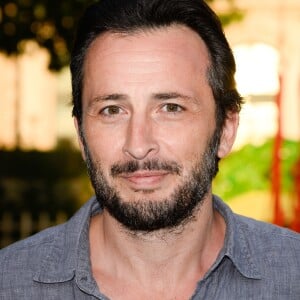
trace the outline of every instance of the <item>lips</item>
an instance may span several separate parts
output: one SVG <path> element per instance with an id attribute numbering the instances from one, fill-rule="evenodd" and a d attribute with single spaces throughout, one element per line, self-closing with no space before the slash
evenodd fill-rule
<path id="1" fill-rule="evenodd" d="M 128 183 L 136 188 L 141 188 L 145 189 L 150 188 L 154 188 L 168 175 L 168 171 L 138 171 L 128 174 L 124 174 L 120 176 L 120 177 L 128 182 Z"/>

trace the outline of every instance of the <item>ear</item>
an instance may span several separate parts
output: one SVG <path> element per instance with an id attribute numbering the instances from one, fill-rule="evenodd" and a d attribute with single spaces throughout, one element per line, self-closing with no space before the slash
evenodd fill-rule
<path id="1" fill-rule="evenodd" d="M 85 154 L 84 147 L 81 134 L 80 133 L 80 126 L 78 122 L 78 120 L 75 116 L 73 119 L 74 119 L 74 125 L 76 129 L 78 142 L 80 149 L 83 160 L 85 160 L 86 159 Z"/>
<path id="2" fill-rule="evenodd" d="M 224 124 L 220 141 L 218 152 L 218 157 L 221 158 L 225 157 L 230 151 L 232 147 L 236 137 L 237 130 L 239 123 L 239 115 L 236 111 L 235 113 L 232 112 L 228 113 L 228 114 Z"/>

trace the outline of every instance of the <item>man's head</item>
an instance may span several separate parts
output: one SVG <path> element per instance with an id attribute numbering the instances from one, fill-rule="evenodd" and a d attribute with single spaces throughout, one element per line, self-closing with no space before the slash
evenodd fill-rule
<path id="1" fill-rule="evenodd" d="M 128 0 L 124 1 L 120 0 L 103 0 L 89 7 L 82 19 L 78 28 L 77 37 L 75 41 L 71 61 L 72 84 L 73 98 L 73 114 L 81 123 L 82 109 L 82 94 L 83 66 L 87 50 L 92 42 L 99 36 L 106 32 L 132 33 L 149 29 L 162 28 L 176 24 L 180 24 L 186 26 L 195 31 L 204 42 L 208 50 L 210 58 L 210 65 L 207 73 L 208 81 L 212 89 L 217 109 L 216 111 L 217 127 L 222 128 L 228 112 L 239 112 L 241 104 L 241 99 L 235 87 L 234 72 L 235 74 L 235 63 L 231 50 L 225 37 L 219 19 L 203 0 Z"/>
<path id="2" fill-rule="evenodd" d="M 212 179 L 217 172 L 219 159 L 228 153 L 233 142 L 237 125 L 237 113 L 240 107 L 240 98 L 234 87 L 234 60 L 217 18 L 203 2 L 194 0 L 177 1 L 122 1 L 108 0 L 91 7 L 87 12 L 80 25 L 71 63 L 74 107 L 73 111 L 80 138 L 82 150 L 97 197 L 105 209 L 121 223 L 131 230 L 150 231 L 177 226 L 192 218 L 209 191 Z"/>

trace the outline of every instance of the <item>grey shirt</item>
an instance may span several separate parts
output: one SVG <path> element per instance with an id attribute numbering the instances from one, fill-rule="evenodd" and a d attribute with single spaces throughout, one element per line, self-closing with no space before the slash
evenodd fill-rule
<path id="1" fill-rule="evenodd" d="M 223 216 L 226 222 L 226 234 L 224 246 L 215 262 L 203 278 L 199 280 L 191 299 L 227 300 L 242 299 L 268 299 L 273 300 L 300 299 L 300 235 L 291 231 L 234 214 L 227 205 L 214 195 L 214 206 Z M 29 238 L 14 244 L 0 251 L 0 300 L 23 299 L 37 300 L 46 299 L 109 299 L 101 293 L 101 282 L 99 288 L 92 276 L 89 255 L 89 244 L 88 240 L 89 222 L 91 216 L 100 212 L 99 204 L 93 197 L 66 223 L 43 231 Z"/>

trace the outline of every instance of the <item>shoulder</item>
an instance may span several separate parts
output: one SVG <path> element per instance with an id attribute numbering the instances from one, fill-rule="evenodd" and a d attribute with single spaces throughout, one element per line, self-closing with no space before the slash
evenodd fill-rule
<path id="1" fill-rule="evenodd" d="M 286 249 L 287 252 L 291 252 L 295 249 L 294 255 L 298 253 L 297 259 L 300 260 L 300 234 L 294 231 L 268 223 L 234 213 L 228 205 L 224 203 L 221 199 L 214 195 L 214 206 L 223 216 L 227 225 L 228 229 L 235 238 L 237 240 L 243 239 L 247 243 L 250 248 L 254 247 L 253 251 L 258 252 L 267 250 L 271 251 L 272 250 Z"/>
<path id="2" fill-rule="evenodd" d="M 94 197 L 93 197 L 83 206 L 80 209 L 72 218 L 63 224 L 51 227 L 23 240 L 15 243 L 5 248 L 0 250 L 0 268 L 1 272 L 7 264 L 13 264 L 20 265 L 20 260 L 22 260 L 22 264 L 25 264 L 31 267 L 31 262 L 35 263 L 43 259 L 50 250 L 50 246 L 57 248 L 65 246 L 71 247 L 77 242 L 78 236 L 84 225 L 89 220 L 92 208 L 97 204 Z"/>
<path id="3" fill-rule="evenodd" d="M 257 289 L 276 289 L 280 288 L 282 291 L 281 295 L 289 295 L 293 294 L 300 295 L 300 234 L 291 230 L 260 221 L 233 213 L 229 206 L 216 196 L 214 198 L 214 205 L 219 212 L 223 215 L 227 226 L 226 238 L 227 250 L 231 258 L 240 268 L 240 270 L 246 270 L 248 274 L 257 274 L 256 278 L 262 279 L 257 282 Z"/>
<path id="4" fill-rule="evenodd" d="M 45 259 L 51 252 L 58 237 L 61 236 L 64 231 L 65 225 L 60 225 L 45 230 L 33 236 L 13 244 L 1 250 L 0 251 L 0 299 L 14 299 L 25 294 L 32 299 L 36 299 L 37 296 L 34 296 L 37 291 L 34 287 L 35 287 L 34 277 L 38 270 L 42 266 Z"/>
<path id="5" fill-rule="evenodd" d="M 257 281 L 256 289 L 263 294 L 266 290 L 273 291 L 274 295 L 281 295 L 285 299 L 294 299 L 295 295 L 300 295 L 300 234 L 291 230 L 249 218 L 234 214 L 236 235 L 239 240 L 236 244 L 240 246 L 240 251 L 249 254 L 245 258 L 251 266 L 258 270 L 261 280 Z"/>
<path id="6" fill-rule="evenodd" d="M 248 247 L 254 257 L 263 270 L 265 267 L 265 271 L 270 273 L 275 272 L 278 276 L 278 272 L 284 271 L 285 274 L 289 273 L 295 276 L 294 278 L 300 280 L 300 234 L 294 231 L 281 227 L 249 218 L 237 215 L 234 215 L 236 221 L 237 229 L 241 236 L 242 234 L 246 243 L 245 247 Z"/>
<path id="7" fill-rule="evenodd" d="M 72 278 L 74 269 L 76 266 L 76 256 L 79 245 L 79 238 L 82 232 L 89 223 L 89 219 L 93 208 L 97 209 L 97 203 L 93 197 L 66 223 L 49 228 L 28 238 L 13 244 L 1 250 L 0 251 L 0 297 L 6 293 L 16 293 L 17 290 L 20 295 L 22 291 L 34 291 L 33 287 L 36 287 L 35 282 L 39 282 L 43 277 L 48 282 L 55 282 L 58 280 L 66 281 Z M 17 297 L 13 297 L 9 299 L 14 299 Z"/>
<path id="8" fill-rule="evenodd" d="M 30 237 L 23 240 L 17 242 L 5 248 L 0 250 L 0 276 L 6 276 L 12 272 L 16 274 L 19 270 L 21 272 L 25 270 L 29 272 L 33 271 L 37 265 L 43 258 L 47 253 L 50 247 L 58 237 L 64 232 L 65 224 L 62 225 L 60 225 L 46 229 Z"/>
<path id="9" fill-rule="evenodd" d="M 263 244 L 266 244 L 266 242 L 271 242 L 270 246 L 273 244 L 278 244 L 278 242 L 290 243 L 300 246 L 300 234 L 287 228 L 277 226 L 273 224 L 255 220 L 244 216 L 234 214 L 235 219 L 237 223 L 240 227 L 245 233 L 252 233 L 247 238 L 254 239 L 258 242 L 262 239 Z"/>
<path id="10" fill-rule="evenodd" d="M 46 245 L 53 242 L 53 241 L 59 232 L 61 232 L 65 224 L 61 224 L 61 225 L 54 226 L 46 229 L 35 234 L 23 240 L 21 240 L 10 245 L 2 249 L 0 249 L 0 261 L 5 258 L 6 259 L 16 253 L 25 252 L 30 252 L 40 248 L 44 245 Z"/>

